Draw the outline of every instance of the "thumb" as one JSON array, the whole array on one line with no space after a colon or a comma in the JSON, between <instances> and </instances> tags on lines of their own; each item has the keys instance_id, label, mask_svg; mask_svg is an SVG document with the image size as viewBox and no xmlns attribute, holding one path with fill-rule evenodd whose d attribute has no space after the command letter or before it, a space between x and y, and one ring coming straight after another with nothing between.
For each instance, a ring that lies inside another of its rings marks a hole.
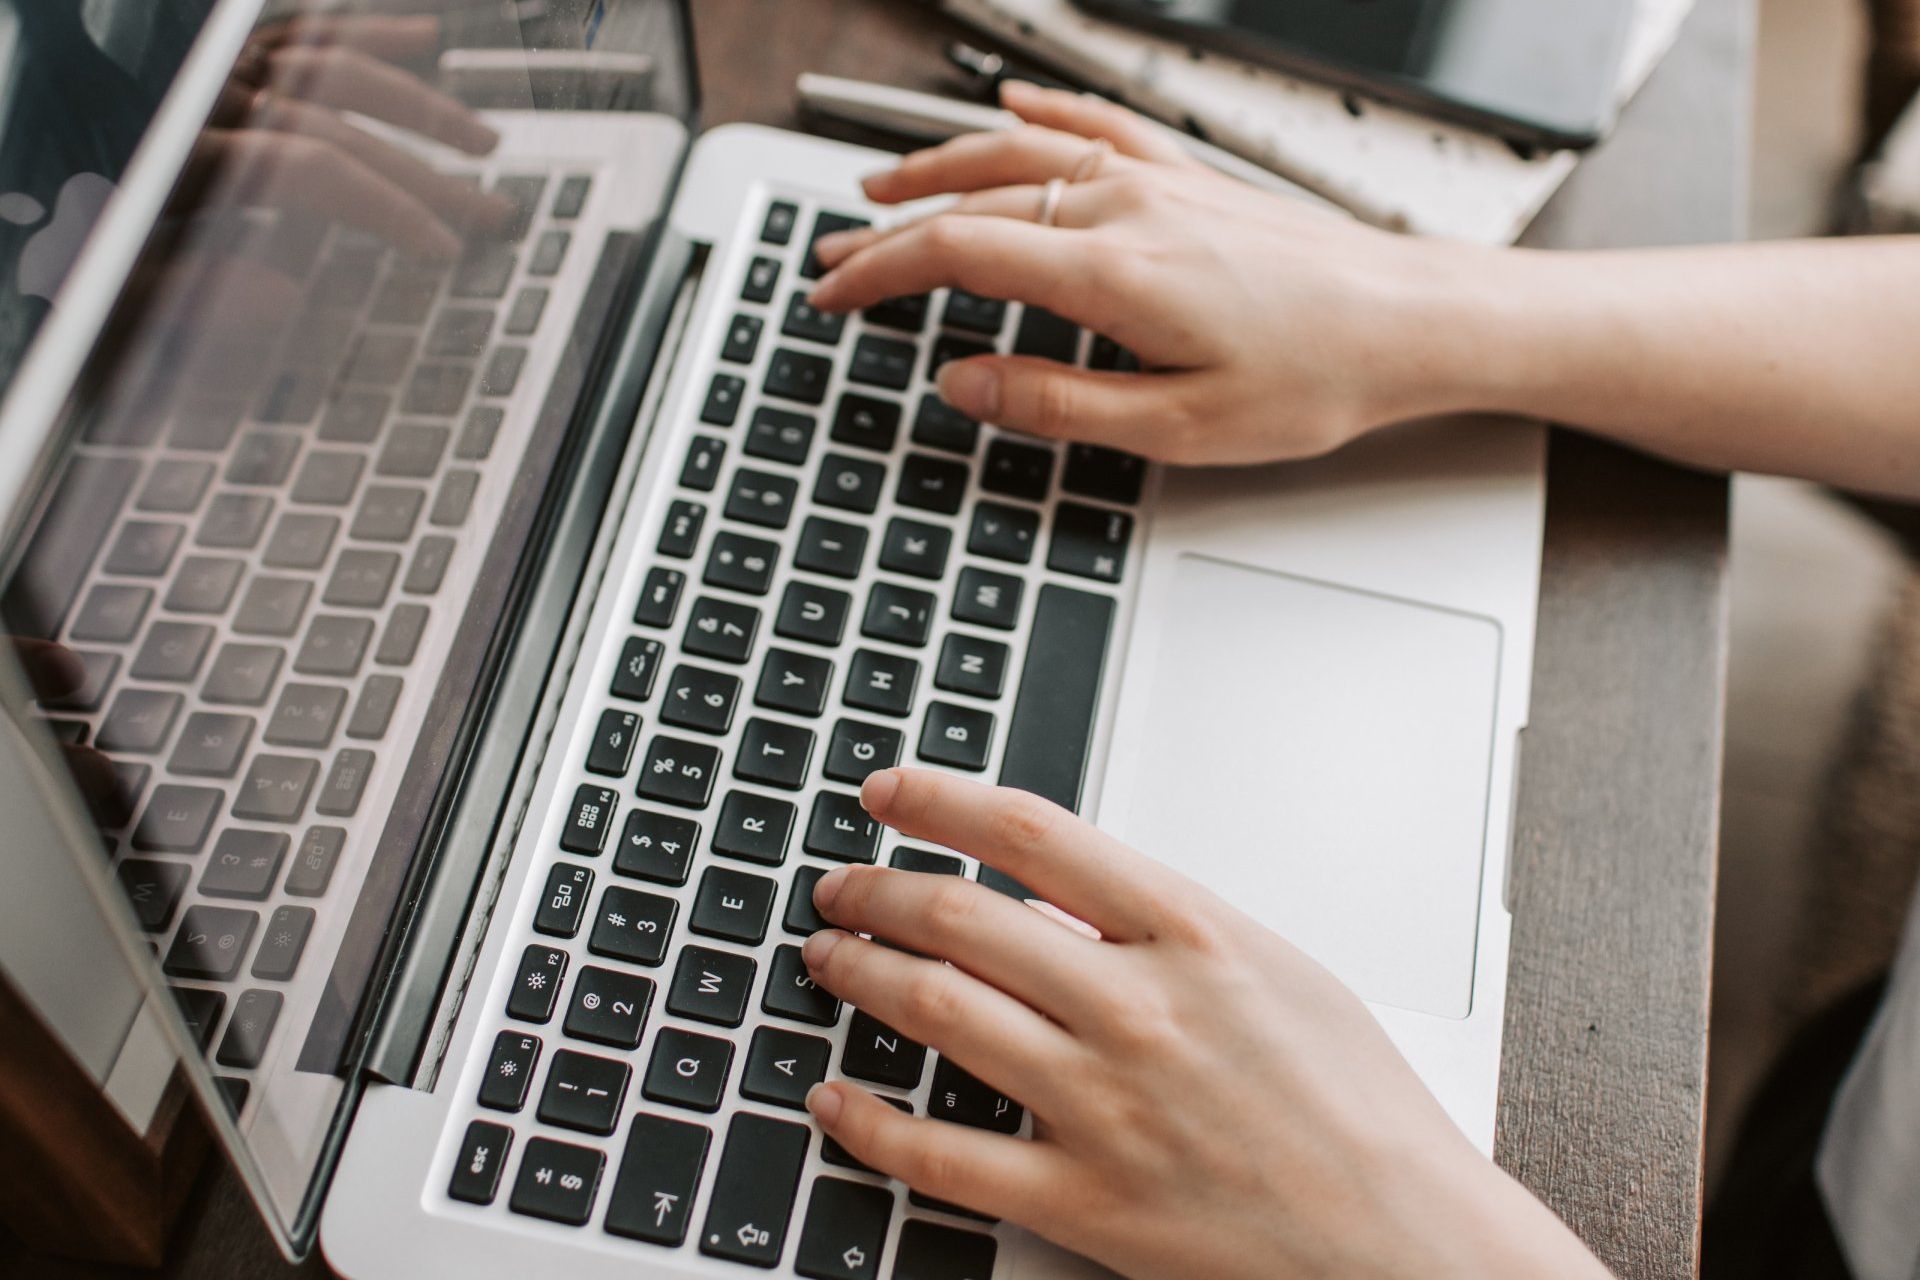
<instances>
[{"instance_id":1,"label":"thumb","mask_svg":"<svg viewBox=\"0 0 1920 1280\"><path fill-rule=\"evenodd\" d=\"M1125 373L1079 369L1052 360L1023 356L980 356L945 364L938 377L939 394L953 407L976 419L1033 435L1107 445L1166 461L1176 460L1188 415L1182 394L1186 373Z\"/></svg>"}]
</instances>

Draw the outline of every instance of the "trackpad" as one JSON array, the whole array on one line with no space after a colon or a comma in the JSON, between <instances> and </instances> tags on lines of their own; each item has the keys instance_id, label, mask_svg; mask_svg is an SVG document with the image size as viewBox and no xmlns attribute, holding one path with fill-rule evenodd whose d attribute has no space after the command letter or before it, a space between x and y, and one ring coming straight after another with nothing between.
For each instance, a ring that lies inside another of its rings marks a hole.
<instances>
[{"instance_id":1,"label":"trackpad","mask_svg":"<svg viewBox=\"0 0 1920 1280\"><path fill-rule=\"evenodd\" d=\"M1146 756L1129 773L1132 795L1106 807L1126 839L1204 883L1312 955L1367 1000L1457 1019L1470 1011L1501 634L1490 620L1191 555L1179 560L1172 587L1140 625L1160 630L1153 660Z\"/></svg>"}]
</instances>

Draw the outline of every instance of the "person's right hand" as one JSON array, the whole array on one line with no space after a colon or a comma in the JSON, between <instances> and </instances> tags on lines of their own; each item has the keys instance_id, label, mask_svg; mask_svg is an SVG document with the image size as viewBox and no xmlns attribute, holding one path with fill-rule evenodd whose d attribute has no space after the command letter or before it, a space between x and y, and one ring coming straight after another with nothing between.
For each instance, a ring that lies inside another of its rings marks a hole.
<instances>
[{"instance_id":1,"label":"person's right hand","mask_svg":"<svg viewBox=\"0 0 1920 1280\"><path fill-rule=\"evenodd\" d=\"M1021 129L965 136L909 157L866 183L869 198L887 204L958 194L953 210L891 229L849 232L821 240L818 254L829 270L812 297L820 308L838 313L943 286L1040 305L1125 345L1147 366L1138 373L1075 370L1048 360L1009 356L977 357L947 364L939 379L940 394L962 412L1019 431L1104 443L1169 462L1225 465L1320 455L1379 425L1475 406L1448 399L1467 367L1482 372L1493 354L1478 348L1460 319L1503 267L1503 254L1383 232L1301 202L1272 195L1198 165L1140 117L1098 99L1009 82L1004 103L1031 123ZM1037 226L1045 184L1090 164L1101 137L1114 146L1089 179L1067 187L1053 227Z\"/></svg>"}]
</instances>

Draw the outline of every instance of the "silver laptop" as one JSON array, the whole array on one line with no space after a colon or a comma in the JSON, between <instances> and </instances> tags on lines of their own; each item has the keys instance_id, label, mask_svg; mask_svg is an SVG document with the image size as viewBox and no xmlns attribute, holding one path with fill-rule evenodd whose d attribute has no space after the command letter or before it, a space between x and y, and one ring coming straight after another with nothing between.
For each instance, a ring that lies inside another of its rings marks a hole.
<instances>
[{"instance_id":1,"label":"silver laptop","mask_svg":"<svg viewBox=\"0 0 1920 1280\"><path fill-rule=\"evenodd\" d=\"M1491 1146L1509 933L1504 891L1517 740L1526 718L1543 502L1541 433L1514 422L1426 423L1302 466L1169 472L1113 451L1030 440L957 415L931 391L941 361L992 349L1126 369L1128 352L1047 312L943 289L836 318L806 305L818 233L886 216L857 195L882 154L756 127L698 133L686 11L671 0L524 0L433 17L341 60L462 96L500 137L485 155L428 140L325 77L284 87L415 186L427 169L500 195L507 209L445 263L408 255L349 169L288 144L285 101L258 97L260 52L298 5L59 1L13 7L18 67L78 69L100 88L73 113L55 76L12 74L0 158L6 396L0 411L1 766L0 967L136 1128L184 1080L290 1258L316 1246L350 1278L797 1274L822 1280L1060 1277L1090 1266L1021 1231L909 1193L821 1139L800 1104L813 1081L847 1076L926 1116L1018 1133L1021 1105L810 984L799 959L815 879L840 862L883 863L1025 890L957 851L901 843L858 809L859 781L896 761L1009 784L1058 800L1234 899L1354 986L1470 1137Z\"/></svg>"}]
</instances>

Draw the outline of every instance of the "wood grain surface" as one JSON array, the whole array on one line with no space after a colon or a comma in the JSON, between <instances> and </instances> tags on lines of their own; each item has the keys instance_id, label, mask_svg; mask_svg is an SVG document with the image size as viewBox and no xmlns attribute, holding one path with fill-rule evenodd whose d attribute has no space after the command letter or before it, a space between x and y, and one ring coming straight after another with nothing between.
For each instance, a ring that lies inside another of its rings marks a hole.
<instances>
[{"instance_id":1,"label":"wood grain surface","mask_svg":"<svg viewBox=\"0 0 1920 1280\"><path fill-rule=\"evenodd\" d=\"M1694 1275L1697 1263L1708 991L1725 661L1726 483L1560 432L1554 441L1533 714L1522 759L1512 898L1516 909L1497 1157L1581 1233L1618 1275L1639 1280ZM1700 0L1677 49L1626 112L1616 136L1590 158L1528 236L1532 244L1573 247L1730 240L1743 233L1752 0ZM938 49L959 30L913 0L696 0L696 23L708 125L741 119L797 127L792 84L809 69L932 89L951 84ZM205 1177L163 1274L205 1280L279 1280L328 1274L317 1258L296 1269L281 1263L230 1174L216 1167ZM145 1274L29 1256L0 1242L0 1276L91 1280Z\"/></svg>"}]
</instances>

